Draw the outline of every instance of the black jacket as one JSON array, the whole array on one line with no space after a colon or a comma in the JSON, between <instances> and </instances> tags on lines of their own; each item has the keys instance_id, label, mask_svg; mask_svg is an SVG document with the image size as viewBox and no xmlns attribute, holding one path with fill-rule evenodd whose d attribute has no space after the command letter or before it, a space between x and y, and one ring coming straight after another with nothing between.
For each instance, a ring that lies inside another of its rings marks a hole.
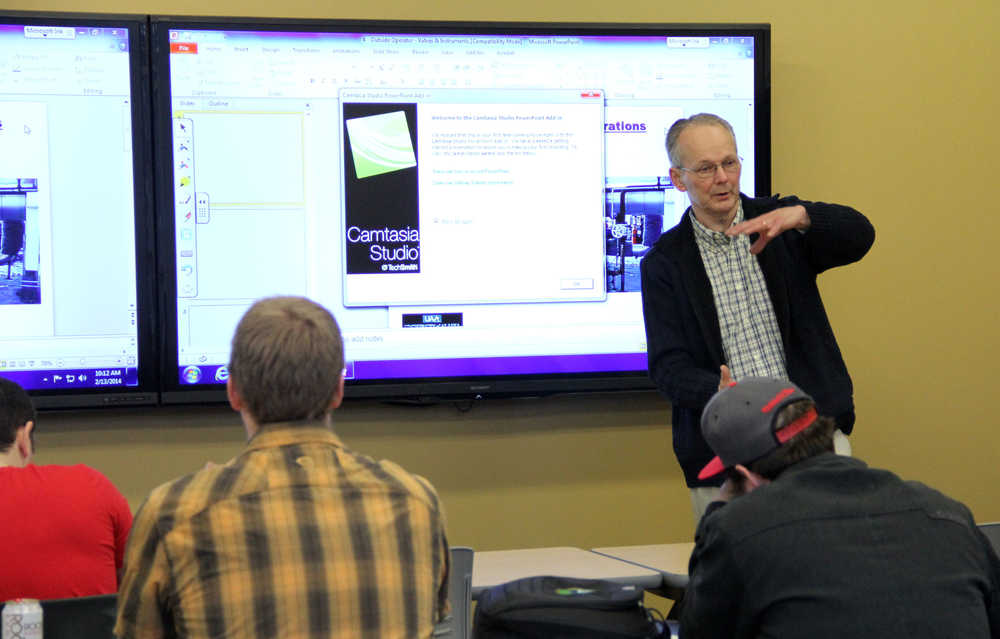
<instances>
[{"instance_id":1,"label":"black jacket","mask_svg":"<svg viewBox=\"0 0 1000 639\"><path fill-rule=\"evenodd\" d=\"M764 276L780 330L789 378L814 398L821 413L833 417L842 431L849 434L854 424L853 387L822 302L816 280L818 274L830 268L855 262L865 255L874 242L874 228L860 212L846 206L802 201L795 197L749 198L741 195L745 220L784 206L804 204L812 222L807 232L788 231L771 241L757 257ZM710 282L695 241L691 219L686 212L679 223L663 235L640 263L643 305L650 377L672 404L673 447L689 486L717 485L722 479L705 482L697 480L698 471L714 456L700 433L700 416L705 405L718 388L720 365L725 364L720 330Z\"/></svg>"},{"instance_id":2,"label":"black jacket","mask_svg":"<svg viewBox=\"0 0 1000 639\"><path fill-rule=\"evenodd\" d=\"M947 637L978 639L1000 636L1000 560L965 506L918 482L904 481L889 471L869 468L861 460L825 453L790 466L771 483L720 507L713 503L699 525L680 620L682 639L780 637L784 639L917 639Z\"/></svg>"}]
</instances>

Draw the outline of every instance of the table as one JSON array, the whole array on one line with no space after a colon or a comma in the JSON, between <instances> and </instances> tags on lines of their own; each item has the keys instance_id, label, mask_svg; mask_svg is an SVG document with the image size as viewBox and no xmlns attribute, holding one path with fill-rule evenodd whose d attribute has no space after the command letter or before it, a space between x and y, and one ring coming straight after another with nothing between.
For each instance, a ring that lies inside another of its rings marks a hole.
<instances>
[{"instance_id":1,"label":"table","mask_svg":"<svg viewBox=\"0 0 1000 639\"><path fill-rule=\"evenodd\" d=\"M595 553L659 572L663 579L663 586L666 596L676 600L686 587L688 582L688 563L694 547L694 542L683 543L625 546L594 548Z\"/></svg>"},{"instance_id":2,"label":"table","mask_svg":"<svg viewBox=\"0 0 1000 639\"><path fill-rule=\"evenodd\" d=\"M493 586L524 577L548 575L588 579L604 579L619 583L631 584L646 589L657 589L663 584L662 573L654 569L574 547L549 547L525 549L475 552L472 579L472 598L476 600L482 591Z\"/></svg>"}]
</instances>

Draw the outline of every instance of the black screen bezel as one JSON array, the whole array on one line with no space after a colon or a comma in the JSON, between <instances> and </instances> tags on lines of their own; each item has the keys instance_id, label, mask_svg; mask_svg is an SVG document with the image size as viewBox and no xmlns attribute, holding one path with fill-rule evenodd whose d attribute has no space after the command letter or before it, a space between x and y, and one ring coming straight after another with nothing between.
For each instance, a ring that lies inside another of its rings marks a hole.
<instances>
[{"instance_id":1,"label":"black screen bezel","mask_svg":"<svg viewBox=\"0 0 1000 639\"><path fill-rule=\"evenodd\" d=\"M61 409L156 405L159 401L159 352L153 339L159 324L155 287L151 285L156 275L155 235L153 204L152 154L149 55L149 15L104 13L0 11L0 21L29 25L85 26L126 29L129 36L129 61L131 97L136 286L138 363L138 385L126 387L112 387L37 389L28 391L37 409Z\"/></svg>"},{"instance_id":2,"label":"black screen bezel","mask_svg":"<svg viewBox=\"0 0 1000 639\"><path fill-rule=\"evenodd\" d=\"M771 194L771 79L771 37L769 24L600 23L468 22L405 20L390 21L372 20L276 19L228 17L154 16L150 17L153 117L154 137L159 140L172 139L168 32L176 28L265 31L408 33L519 34L529 35L746 36L755 37L755 195ZM562 393L650 390L654 387L645 370L625 373L602 372L594 373L371 380L347 382L345 397L426 402L430 399L477 399L487 397L535 396ZM156 201L158 236L160 299L161 401L166 404L225 402L225 388L217 384L180 384L178 367L174 226L171 145L161 143L156 150L157 184Z\"/></svg>"}]
</instances>

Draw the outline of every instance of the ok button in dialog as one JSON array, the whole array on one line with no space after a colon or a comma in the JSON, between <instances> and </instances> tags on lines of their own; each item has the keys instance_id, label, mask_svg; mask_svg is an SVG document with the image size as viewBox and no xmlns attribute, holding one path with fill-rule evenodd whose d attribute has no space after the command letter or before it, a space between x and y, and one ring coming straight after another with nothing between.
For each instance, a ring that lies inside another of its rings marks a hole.
<instances>
[{"instance_id":1,"label":"ok button in dialog","mask_svg":"<svg viewBox=\"0 0 1000 639\"><path fill-rule=\"evenodd\" d=\"M560 290L589 290L594 288L594 280L591 278L564 278L560 280Z\"/></svg>"}]
</instances>

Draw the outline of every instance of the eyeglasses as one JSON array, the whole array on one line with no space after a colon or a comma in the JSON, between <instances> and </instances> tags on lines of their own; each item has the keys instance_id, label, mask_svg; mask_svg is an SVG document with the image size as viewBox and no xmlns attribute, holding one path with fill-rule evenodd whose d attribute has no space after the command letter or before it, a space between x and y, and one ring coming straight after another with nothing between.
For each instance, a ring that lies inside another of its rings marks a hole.
<instances>
[{"instance_id":1,"label":"eyeglasses","mask_svg":"<svg viewBox=\"0 0 1000 639\"><path fill-rule=\"evenodd\" d=\"M719 163L705 163L694 168L676 167L682 171L686 171L694 174L698 179L705 180L713 178L720 167L729 175L734 175L740 170L742 158L728 158Z\"/></svg>"}]
</instances>

